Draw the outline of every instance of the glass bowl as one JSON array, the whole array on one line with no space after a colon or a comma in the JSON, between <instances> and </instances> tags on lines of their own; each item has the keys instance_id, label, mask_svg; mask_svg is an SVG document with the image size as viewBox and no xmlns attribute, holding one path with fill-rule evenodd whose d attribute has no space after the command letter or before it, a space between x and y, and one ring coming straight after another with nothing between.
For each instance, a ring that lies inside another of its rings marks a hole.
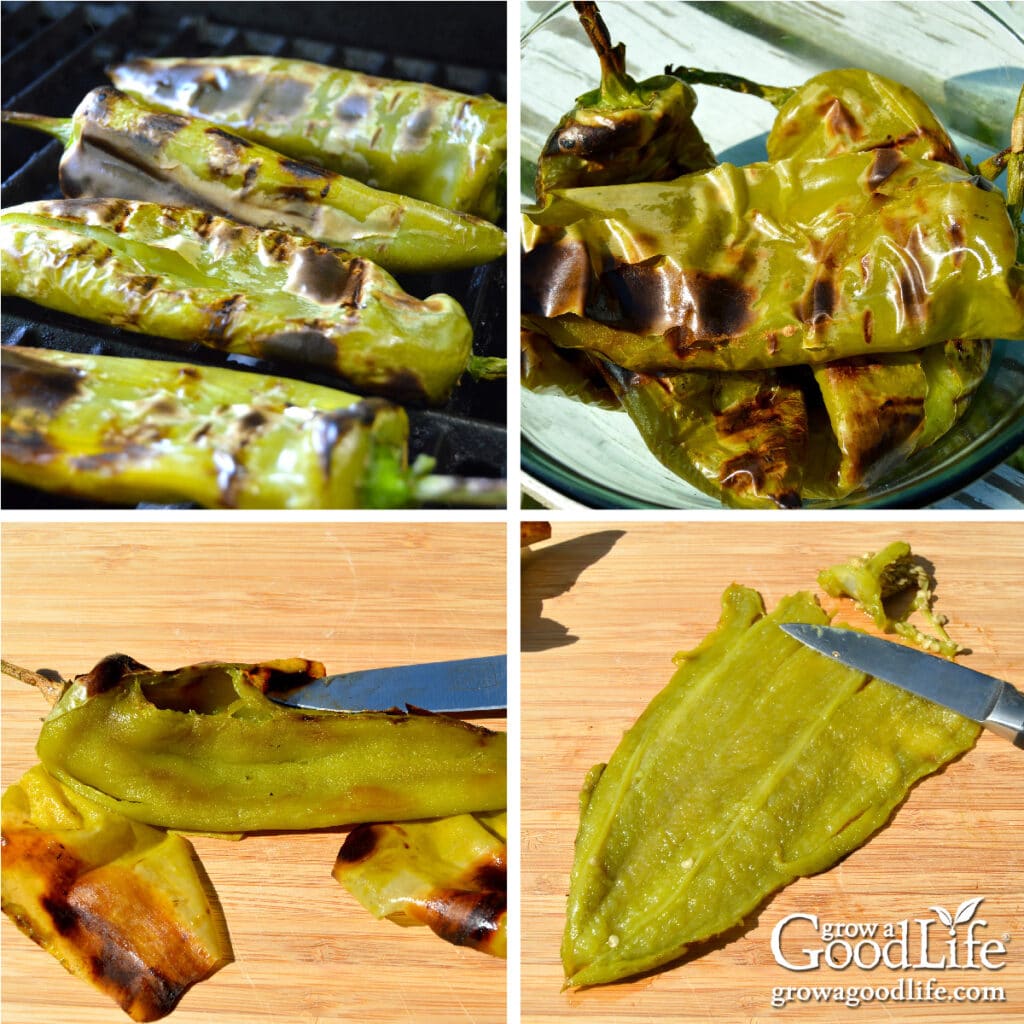
<instances>
[{"instance_id":1,"label":"glass bowl","mask_svg":"<svg viewBox=\"0 0 1024 1024\"><path fill-rule=\"evenodd\" d=\"M667 65L684 65L739 74L766 84L793 86L829 68L862 67L887 75L914 89L930 104L965 156L980 161L1006 144L1016 98L1024 80L1024 12L1009 3L939 2L935 3L653 2L605 2L598 4L613 41L626 44L626 69L636 80L662 73ZM653 458L625 412L600 409L556 395L520 391L523 473L539 482L549 501L600 508L719 509L721 504L678 478ZM964 418L938 443L910 458L875 485L837 502L807 502L807 507L908 508L929 505L971 484L1024 444L1024 343L996 342L990 369ZM599 63L570 4L524 3L521 48L521 137L523 204L532 204L536 157L553 127L579 96L599 84ZM696 124L720 160L741 164L766 159L765 140L776 111L763 100L699 85Z\"/></svg>"}]
</instances>

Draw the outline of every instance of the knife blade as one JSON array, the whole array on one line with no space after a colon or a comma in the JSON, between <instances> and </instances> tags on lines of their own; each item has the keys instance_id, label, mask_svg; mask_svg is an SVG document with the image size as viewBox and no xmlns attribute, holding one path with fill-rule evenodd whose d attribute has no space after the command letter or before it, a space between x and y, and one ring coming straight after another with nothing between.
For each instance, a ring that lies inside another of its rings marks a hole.
<instances>
[{"instance_id":1,"label":"knife blade","mask_svg":"<svg viewBox=\"0 0 1024 1024\"><path fill-rule=\"evenodd\" d=\"M942 705L980 724L1024 749L1024 695L1007 682L936 656L854 630L798 623L781 624L784 631L805 645L844 664L896 685L908 691Z\"/></svg>"},{"instance_id":2,"label":"knife blade","mask_svg":"<svg viewBox=\"0 0 1024 1024\"><path fill-rule=\"evenodd\" d=\"M270 696L280 703L303 709L344 711L383 710L408 704L437 713L462 713L499 710L506 707L507 659L505 655L483 657L355 671L326 677Z\"/></svg>"}]
</instances>

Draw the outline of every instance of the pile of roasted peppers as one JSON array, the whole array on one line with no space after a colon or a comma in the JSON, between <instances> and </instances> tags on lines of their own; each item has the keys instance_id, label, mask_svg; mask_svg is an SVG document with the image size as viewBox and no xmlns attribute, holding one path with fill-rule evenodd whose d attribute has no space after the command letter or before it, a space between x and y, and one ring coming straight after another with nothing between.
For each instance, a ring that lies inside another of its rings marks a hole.
<instances>
[{"instance_id":1,"label":"pile of roasted peppers","mask_svg":"<svg viewBox=\"0 0 1024 1024\"><path fill-rule=\"evenodd\" d=\"M574 4L601 60L602 80L553 131L539 159L535 205L523 215L522 324L524 386L626 411L654 456L689 484L729 505L795 507L807 501L836 502L864 489L948 432L963 414L989 368L992 338L1024 340L1024 258L1021 254L1024 146L1024 91L1007 151L970 169L928 106L908 88L874 73L853 69L828 71L790 89L768 87L733 76L680 67L639 83L626 74L624 46L613 47L594 3ZM692 119L697 102L691 82L760 95L779 109L767 142L767 161L743 167L717 163ZM1008 166L1007 197L990 183Z\"/></svg>"},{"instance_id":2,"label":"pile of roasted peppers","mask_svg":"<svg viewBox=\"0 0 1024 1024\"><path fill-rule=\"evenodd\" d=\"M371 914L405 925L426 925L446 941L504 958L506 946L506 734L427 712L313 712L279 704L271 696L325 676L323 665L299 659L252 664L207 663L158 672L117 654L71 682L51 688L56 701L41 730L36 750L41 761L2 795L2 909L27 934L71 971L109 996L135 1021L156 1020L171 1012L192 985L208 977L233 958L226 925L218 905L208 897L194 851L181 831L238 837L248 832L355 826L343 842L332 874ZM5 663L4 670L23 678L36 676ZM45 689L46 677L30 678Z\"/></svg>"},{"instance_id":3,"label":"pile of roasted peppers","mask_svg":"<svg viewBox=\"0 0 1024 1024\"><path fill-rule=\"evenodd\" d=\"M99 501L193 503L210 507L396 507L446 499L445 480L421 487L430 462L407 466L408 421L398 402L437 407L447 402L463 375L486 380L504 378L505 360L474 355L471 323L457 302L445 294L414 298L392 274L445 272L501 259L507 247L501 217L506 144L505 105L487 96L469 96L423 84L387 80L300 61L255 56L210 60L140 60L108 69L115 84L90 91L69 119L4 110L2 121L54 134L66 148L59 169L64 200L28 203L3 211L0 221L3 293L129 331L207 347L238 356L272 359L290 375L325 374L345 390L309 403L282 379L185 368L147 386L145 366L105 356L74 361L39 349L3 367L4 477L58 493ZM504 485L466 490L455 480L448 489L458 501L501 504ZM131 393L131 407L123 418L111 392ZM323 415L323 405L346 410L344 421ZM391 421L382 445L381 416Z\"/></svg>"}]
</instances>

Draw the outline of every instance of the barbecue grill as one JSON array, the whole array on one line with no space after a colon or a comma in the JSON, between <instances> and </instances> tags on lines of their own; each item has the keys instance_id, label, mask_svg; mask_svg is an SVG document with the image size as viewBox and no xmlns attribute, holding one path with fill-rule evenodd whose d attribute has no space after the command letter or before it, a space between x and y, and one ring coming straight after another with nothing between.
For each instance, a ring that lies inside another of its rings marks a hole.
<instances>
[{"instance_id":1,"label":"barbecue grill","mask_svg":"<svg viewBox=\"0 0 1024 1024\"><path fill-rule=\"evenodd\" d=\"M428 82L459 91L505 98L505 5L501 3L284 3L81 3L13 2L0 4L3 40L2 99L4 108L68 117L88 91L107 82L103 69L112 62L144 56L209 56L250 53L298 58L382 76ZM411 459L423 453L436 458L438 473L504 479L506 475L506 387L504 382L475 382L467 377L442 409L409 408ZM226 355L205 347L138 335L84 321L13 298L4 300L1 343L112 355L181 360L294 377L337 387L337 381L313 368L307 372L271 362ZM474 327L474 350L480 355L506 355L506 279L503 261L470 270L423 275L398 275L401 285L417 297L444 291L462 304ZM57 175L62 150L58 142L22 129L4 127L2 152L3 206L60 196ZM1 496L4 508L86 507L81 502L6 483Z\"/></svg>"}]
</instances>

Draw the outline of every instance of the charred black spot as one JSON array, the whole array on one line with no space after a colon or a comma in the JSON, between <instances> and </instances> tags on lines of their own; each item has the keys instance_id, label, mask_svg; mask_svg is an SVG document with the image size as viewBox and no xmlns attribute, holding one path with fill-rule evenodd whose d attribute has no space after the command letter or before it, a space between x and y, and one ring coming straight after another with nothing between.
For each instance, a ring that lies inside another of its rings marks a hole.
<instances>
[{"instance_id":1,"label":"charred black spot","mask_svg":"<svg viewBox=\"0 0 1024 1024\"><path fill-rule=\"evenodd\" d=\"M957 220L953 219L950 222L947 229L952 248L952 255L953 265L957 267L961 266L965 257L965 232L962 224Z\"/></svg>"},{"instance_id":2,"label":"charred black spot","mask_svg":"<svg viewBox=\"0 0 1024 1024\"><path fill-rule=\"evenodd\" d=\"M523 254L521 265L522 269L521 308L523 313L551 317L569 313L581 314L586 306L590 268L590 261L586 245L576 240L563 238L554 242L543 244Z\"/></svg>"},{"instance_id":3,"label":"charred black spot","mask_svg":"<svg viewBox=\"0 0 1024 1024\"><path fill-rule=\"evenodd\" d=\"M80 393L82 379L86 376L84 371L76 368L53 364L43 359L34 357L10 347L5 347L2 352L2 373L0 377L0 388L4 405L9 408L14 405L35 408L51 416Z\"/></svg>"},{"instance_id":4,"label":"charred black spot","mask_svg":"<svg viewBox=\"0 0 1024 1024\"><path fill-rule=\"evenodd\" d=\"M158 112L154 112L146 115L138 121L138 127L151 142L162 143L169 136L188 126L189 118L180 115Z\"/></svg>"},{"instance_id":5,"label":"charred black spot","mask_svg":"<svg viewBox=\"0 0 1024 1024\"><path fill-rule=\"evenodd\" d=\"M876 189L898 170L905 161L900 151L894 148L880 148L875 151L867 178L867 183L872 190Z\"/></svg>"},{"instance_id":6,"label":"charred black spot","mask_svg":"<svg viewBox=\"0 0 1024 1024\"><path fill-rule=\"evenodd\" d=\"M346 863L356 863L368 858L375 851L378 841L378 832L376 826L372 824L366 824L355 827L347 836L338 853L338 861Z\"/></svg>"},{"instance_id":7,"label":"charred black spot","mask_svg":"<svg viewBox=\"0 0 1024 1024\"><path fill-rule=\"evenodd\" d=\"M760 492L764 487L766 475L763 457L758 452L744 452L726 461L722 466L719 473L719 481L724 488L742 491Z\"/></svg>"},{"instance_id":8,"label":"charred black spot","mask_svg":"<svg viewBox=\"0 0 1024 1024\"><path fill-rule=\"evenodd\" d=\"M244 297L240 294L234 294L223 298L207 308L208 316L206 330L205 341L212 345L223 345L235 309L244 303Z\"/></svg>"},{"instance_id":9,"label":"charred black spot","mask_svg":"<svg viewBox=\"0 0 1024 1024\"><path fill-rule=\"evenodd\" d=\"M147 667L128 655L114 654L104 658L89 672L76 678L75 682L84 686L87 696L92 697L119 686L125 678L135 673L148 671Z\"/></svg>"},{"instance_id":10,"label":"charred black spot","mask_svg":"<svg viewBox=\"0 0 1024 1024\"><path fill-rule=\"evenodd\" d=\"M269 421L263 412L254 409L243 416L239 421L239 425L242 430L246 432L255 432Z\"/></svg>"},{"instance_id":11,"label":"charred black spot","mask_svg":"<svg viewBox=\"0 0 1024 1024\"><path fill-rule=\"evenodd\" d=\"M824 122L826 129L831 135L846 137L856 142L864 136L864 129L855 116L838 97L831 97L820 105L817 112Z\"/></svg>"},{"instance_id":12,"label":"charred black spot","mask_svg":"<svg viewBox=\"0 0 1024 1024\"><path fill-rule=\"evenodd\" d=\"M218 127L212 126L205 130L206 134L215 142L232 153L240 155L253 148L252 144L239 136L233 134Z\"/></svg>"},{"instance_id":13,"label":"charred black spot","mask_svg":"<svg viewBox=\"0 0 1024 1024\"><path fill-rule=\"evenodd\" d=\"M296 160L287 158L283 158L280 162L281 168L289 173L293 176L299 179L316 180L322 180L325 176L324 169L311 164Z\"/></svg>"},{"instance_id":14,"label":"charred black spot","mask_svg":"<svg viewBox=\"0 0 1024 1024\"><path fill-rule=\"evenodd\" d=\"M434 111L429 107L422 107L405 120L403 127L405 136L414 143L426 140L429 136L435 121Z\"/></svg>"},{"instance_id":15,"label":"charred black spot","mask_svg":"<svg viewBox=\"0 0 1024 1024\"><path fill-rule=\"evenodd\" d=\"M639 141L639 129L642 123L639 117L624 114L613 124L582 124L578 122L570 122L559 127L550 137L545 148L544 155L548 157L569 154L584 160L596 160L620 155L623 149L635 146Z\"/></svg>"},{"instance_id":16,"label":"charred black spot","mask_svg":"<svg viewBox=\"0 0 1024 1024\"><path fill-rule=\"evenodd\" d=\"M337 351L336 344L325 331L313 328L280 332L262 339L259 345L260 352L267 357L280 359L284 362L335 369L337 360Z\"/></svg>"},{"instance_id":17,"label":"charred black spot","mask_svg":"<svg viewBox=\"0 0 1024 1024\"><path fill-rule=\"evenodd\" d=\"M832 278L822 273L813 282L805 295L794 305L793 312L800 321L815 328L822 326L834 316L837 303L836 285Z\"/></svg>"},{"instance_id":18,"label":"charred black spot","mask_svg":"<svg viewBox=\"0 0 1024 1024\"><path fill-rule=\"evenodd\" d=\"M899 287L899 300L909 320L922 321L927 317L928 303L928 289L920 267L915 261L911 261L909 265L905 264L901 269L898 277Z\"/></svg>"},{"instance_id":19,"label":"charred black spot","mask_svg":"<svg viewBox=\"0 0 1024 1024\"><path fill-rule=\"evenodd\" d=\"M472 875L472 883L475 888L493 891L507 891L507 870L505 862L500 859L476 866Z\"/></svg>"},{"instance_id":20,"label":"charred black spot","mask_svg":"<svg viewBox=\"0 0 1024 1024\"><path fill-rule=\"evenodd\" d=\"M865 309L862 319L862 334L866 345L871 345L873 338L873 312L869 309Z\"/></svg>"},{"instance_id":21,"label":"charred black spot","mask_svg":"<svg viewBox=\"0 0 1024 1024\"><path fill-rule=\"evenodd\" d=\"M455 945L466 945L477 948L487 945L489 940L497 933L507 905L507 898L505 892L469 892L454 890L439 890L425 904L427 924L441 938Z\"/></svg>"},{"instance_id":22,"label":"charred black spot","mask_svg":"<svg viewBox=\"0 0 1024 1024\"><path fill-rule=\"evenodd\" d=\"M289 283L292 291L321 305L342 305L356 308L360 305L362 289L368 266L365 260L359 258L345 259L335 250L326 247L307 245L294 252L290 268Z\"/></svg>"},{"instance_id":23,"label":"charred black spot","mask_svg":"<svg viewBox=\"0 0 1024 1024\"><path fill-rule=\"evenodd\" d=\"M56 930L62 935L66 936L75 931L79 924L78 913L63 899L44 894L41 898L41 905L51 919Z\"/></svg>"}]
</instances>

